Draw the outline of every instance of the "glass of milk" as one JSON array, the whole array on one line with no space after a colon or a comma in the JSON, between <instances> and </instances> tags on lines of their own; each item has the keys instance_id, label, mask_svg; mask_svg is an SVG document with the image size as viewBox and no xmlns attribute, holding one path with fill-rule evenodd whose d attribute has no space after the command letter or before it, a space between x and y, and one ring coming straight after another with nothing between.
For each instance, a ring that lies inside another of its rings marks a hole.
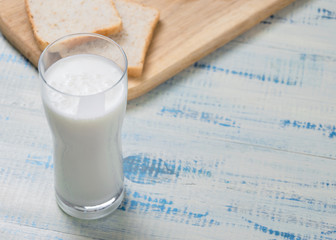
<instances>
[{"instance_id":1,"label":"glass of milk","mask_svg":"<svg viewBox=\"0 0 336 240\"><path fill-rule=\"evenodd\" d=\"M54 164L54 181L57 202L62 210L72 216L83 219L95 219L103 217L114 211L120 204L123 198L124 188L124 182L121 145L121 128L125 113L127 101L127 58L121 47L109 38L95 34L74 34L62 38L49 45L41 54L38 65L39 75L42 81L42 100L49 125L52 133L54 146L53 156Z\"/></svg>"}]
</instances>

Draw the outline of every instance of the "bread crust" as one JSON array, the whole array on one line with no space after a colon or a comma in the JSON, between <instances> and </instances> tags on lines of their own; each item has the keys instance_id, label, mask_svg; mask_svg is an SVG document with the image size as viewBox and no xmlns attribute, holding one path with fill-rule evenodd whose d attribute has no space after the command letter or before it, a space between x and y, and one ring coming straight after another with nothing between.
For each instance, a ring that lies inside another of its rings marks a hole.
<instances>
[{"instance_id":1,"label":"bread crust","mask_svg":"<svg viewBox=\"0 0 336 240\"><path fill-rule=\"evenodd\" d=\"M138 65L134 66L128 66L128 75L131 77L140 77L142 74L145 64L145 60L147 53L147 51L149 47L153 37L155 30L160 18L160 12L156 8L144 5L140 3L130 0L123 0L124 2L128 2L133 4L137 4L145 8L154 10L155 12L156 10L156 15L155 19L151 22L150 28L150 32L147 36L145 40L145 45L143 49L142 50L140 61L140 63Z\"/></svg>"},{"instance_id":2,"label":"bread crust","mask_svg":"<svg viewBox=\"0 0 336 240\"><path fill-rule=\"evenodd\" d=\"M44 41L38 36L36 26L35 26L33 18L28 1L29 0L25 0L25 7L29 20L30 24L32 28L33 34L35 38L37 44L40 49L43 50L48 44L48 43Z\"/></svg>"},{"instance_id":3,"label":"bread crust","mask_svg":"<svg viewBox=\"0 0 336 240\"><path fill-rule=\"evenodd\" d=\"M157 9L157 14L155 19L154 20L151 25L151 29L150 33L147 37L145 43L145 47L144 47L142 52L141 61L139 65L137 66L130 66L128 69L128 74L132 77L140 77L142 74L145 64L145 60L147 53L147 51L149 47L153 37L155 29L158 23L160 16L159 12Z\"/></svg>"}]
</instances>

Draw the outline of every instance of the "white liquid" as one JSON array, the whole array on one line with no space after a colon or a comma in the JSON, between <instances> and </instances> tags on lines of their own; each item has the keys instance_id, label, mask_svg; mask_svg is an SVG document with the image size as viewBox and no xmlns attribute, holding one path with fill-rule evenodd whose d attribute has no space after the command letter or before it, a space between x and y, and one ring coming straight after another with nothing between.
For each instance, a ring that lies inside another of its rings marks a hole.
<instances>
[{"instance_id":1,"label":"white liquid","mask_svg":"<svg viewBox=\"0 0 336 240\"><path fill-rule=\"evenodd\" d=\"M127 79L111 88L122 76L122 70L111 61L99 56L83 54L61 59L50 67L45 74L45 78L49 85L62 92L74 95L82 95L79 97L62 94L44 85L42 93L42 97L48 121L53 134L54 146L54 156L55 186L57 194L66 201L74 205L85 206L94 206L104 203L117 195L123 189L123 179L120 132L126 106Z\"/></svg>"}]
</instances>

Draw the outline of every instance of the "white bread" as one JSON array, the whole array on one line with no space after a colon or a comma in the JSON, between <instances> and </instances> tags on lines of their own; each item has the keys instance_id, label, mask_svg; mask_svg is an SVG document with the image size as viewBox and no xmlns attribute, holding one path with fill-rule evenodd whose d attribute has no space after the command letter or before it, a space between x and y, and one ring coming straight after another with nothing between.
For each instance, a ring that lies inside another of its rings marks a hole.
<instances>
[{"instance_id":1,"label":"white bread","mask_svg":"<svg viewBox=\"0 0 336 240\"><path fill-rule=\"evenodd\" d=\"M159 20L159 11L155 8L144 6L138 3L128 0L115 0L115 5L120 15L122 20L123 28L120 33L115 34L110 36L110 38L117 42L124 50L127 56L128 60L128 75L132 77L137 77L141 76L143 69L146 54L152 38L154 30Z\"/></svg>"},{"instance_id":2,"label":"white bread","mask_svg":"<svg viewBox=\"0 0 336 240\"><path fill-rule=\"evenodd\" d=\"M121 31L122 27L121 19L112 0L96 0L92 1L80 0L25 0L26 9L31 23L34 35L40 49L42 50L49 44L62 36L74 33L96 33L108 36Z\"/></svg>"}]
</instances>

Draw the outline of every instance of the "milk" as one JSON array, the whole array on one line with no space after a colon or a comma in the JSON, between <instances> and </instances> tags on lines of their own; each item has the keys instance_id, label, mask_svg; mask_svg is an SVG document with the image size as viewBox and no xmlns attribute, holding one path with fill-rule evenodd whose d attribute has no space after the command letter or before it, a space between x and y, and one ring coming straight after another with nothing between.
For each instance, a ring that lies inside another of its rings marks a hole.
<instances>
[{"instance_id":1,"label":"milk","mask_svg":"<svg viewBox=\"0 0 336 240\"><path fill-rule=\"evenodd\" d=\"M121 148L121 138L120 131L126 107L127 87L127 81L119 81L123 74L120 68L112 61L97 55L81 54L61 59L52 65L45 73L45 80L49 85L43 84L42 95L46 115L53 134L54 148L54 159L55 187L57 195L62 201L77 206L94 206L102 204L119 196L123 189L123 178Z\"/></svg>"}]
</instances>

